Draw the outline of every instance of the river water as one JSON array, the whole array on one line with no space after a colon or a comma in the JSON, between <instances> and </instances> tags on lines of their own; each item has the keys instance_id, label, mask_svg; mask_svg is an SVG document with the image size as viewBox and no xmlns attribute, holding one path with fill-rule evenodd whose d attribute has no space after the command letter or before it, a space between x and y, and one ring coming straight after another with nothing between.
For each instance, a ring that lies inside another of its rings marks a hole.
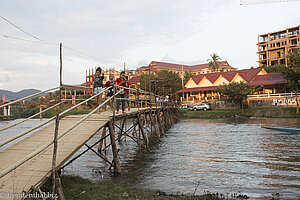
<instances>
[{"instance_id":1,"label":"river water","mask_svg":"<svg viewBox=\"0 0 300 200\"><path fill-rule=\"evenodd\" d=\"M162 138L162 142L154 142L148 152L140 153L136 144L128 139L119 146L122 166L122 174L120 178L129 182L136 188L155 189L174 194L202 194L206 191L217 192L225 194L241 193L248 196L252 199L266 197L271 197L283 199L300 199L300 135L268 130L259 126L264 125L283 127L300 127L300 119L272 119L258 118L252 119L230 118L228 119L185 119L174 125ZM95 181L105 178L112 178L107 166L92 152L88 152L63 170L65 174L76 174ZM89 143L91 144L101 137L97 134ZM38 123L38 121L31 121L30 124ZM112 157L109 151L107 157ZM79 152L85 150L84 146ZM0 127L4 125L0 122Z\"/></svg>"}]
</instances>

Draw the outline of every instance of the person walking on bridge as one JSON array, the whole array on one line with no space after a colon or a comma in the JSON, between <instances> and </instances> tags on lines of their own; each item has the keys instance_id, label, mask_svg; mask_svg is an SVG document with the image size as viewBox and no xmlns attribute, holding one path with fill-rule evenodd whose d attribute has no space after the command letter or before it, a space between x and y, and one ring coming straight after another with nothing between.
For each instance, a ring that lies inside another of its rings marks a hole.
<instances>
[{"instance_id":1,"label":"person walking on bridge","mask_svg":"<svg viewBox=\"0 0 300 200\"><path fill-rule=\"evenodd\" d=\"M96 105L100 105L102 102L102 94L101 94L98 93L103 93L103 85L104 73L103 75L102 70L99 66L96 70L96 73L94 77L93 78L93 95L97 94L99 94L99 95L100 96L96 97ZM99 107L99 111L100 113L100 109Z\"/></svg>"},{"instance_id":2,"label":"person walking on bridge","mask_svg":"<svg viewBox=\"0 0 300 200\"><path fill-rule=\"evenodd\" d=\"M114 94L112 86L113 86L114 82L114 75L112 74L109 75L109 80L105 83L104 87L112 87L108 90L107 91L106 95L109 99ZM110 100L109 103L110 109L112 109L112 100Z\"/></svg>"},{"instance_id":3,"label":"person walking on bridge","mask_svg":"<svg viewBox=\"0 0 300 200\"><path fill-rule=\"evenodd\" d=\"M123 89L125 90L121 92L117 95L117 99L116 104L117 102L116 110L117 108L117 114L118 114L120 107L120 103L122 103L122 113L124 113L127 102L127 100L129 96L129 90L127 89ZM130 85L130 84L127 80L125 76L125 72L123 70L120 74L120 78L116 79L116 84L120 86L127 87L131 86ZM130 110L129 106L128 105L128 110ZM120 88L116 90L120 90L122 88Z\"/></svg>"}]
</instances>

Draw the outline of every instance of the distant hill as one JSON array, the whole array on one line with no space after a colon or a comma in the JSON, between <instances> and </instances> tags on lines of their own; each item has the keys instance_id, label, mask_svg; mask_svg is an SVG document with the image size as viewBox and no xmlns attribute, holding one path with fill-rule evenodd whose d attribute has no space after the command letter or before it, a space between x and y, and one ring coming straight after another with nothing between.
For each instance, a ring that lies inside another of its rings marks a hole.
<instances>
[{"instance_id":1,"label":"distant hill","mask_svg":"<svg viewBox=\"0 0 300 200\"><path fill-rule=\"evenodd\" d=\"M14 100L28 96L36 93L41 91L42 90L32 89L25 89L23 90L22 90L18 92L14 92L6 90L0 90L0 97L1 101L3 98L3 94L5 94L6 98L5 96L6 101L9 101ZM41 96L40 94L39 96Z\"/></svg>"}]
</instances>

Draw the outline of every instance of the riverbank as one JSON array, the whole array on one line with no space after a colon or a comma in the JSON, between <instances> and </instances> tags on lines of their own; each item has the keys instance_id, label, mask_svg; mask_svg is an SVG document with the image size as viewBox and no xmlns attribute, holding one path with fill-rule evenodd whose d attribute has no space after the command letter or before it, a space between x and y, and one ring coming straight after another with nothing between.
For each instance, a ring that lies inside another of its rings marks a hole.
<instances>
[{"instance_id":1,"label":"riverbank","mask_svg":"<svg viewBox=\"0 0 300 200\"><path fill-rule=\"evenodd\" d=\"M117 180L106 180L93 183L90 180L84 179L78 176L62 175L62 181L65 199L70 199L85 200L89 199L98 200L121 200L125 199L134 200L148 200L152 199L165 200L212 200L225 199L225 196L222 197L221 194L213 194L208 191L205 195L197 196L169 195L163 192L155 190L149 190L135 189L131 187L128 183ZM235 198L230 197L233 199L249 199L245 194L245 196L236 194Z\"/></svg>"},{"instance_id":2,"label":"riverbank","mask_svg":"<svg viewBox=\"0 0 300 200\"><path fill-rule=\"evenodd\" d=\"M183 118L205 118L210 119L219 118L240 117L257 117L278 118L300 118L300 114L296 115L296 108L295 108L270 107L272 108L248 108L241 110L243 109L217 109L202 111L197 111L179 110L180 116Z\"/></svg>"}]
</instances>

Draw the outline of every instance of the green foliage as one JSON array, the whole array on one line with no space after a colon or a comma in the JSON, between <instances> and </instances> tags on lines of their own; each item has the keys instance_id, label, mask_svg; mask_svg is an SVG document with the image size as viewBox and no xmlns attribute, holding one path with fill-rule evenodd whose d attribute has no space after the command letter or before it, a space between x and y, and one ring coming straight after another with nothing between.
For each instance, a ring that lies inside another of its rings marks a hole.
<instances>
[{"instance_id":1,"label":"green foliage","mask_svg":"<svg viewBox=\"0 0 300 200\"><path fill-rule=\"evenodd\" d=\"M181 78L180 78L178 73L175 73L171 71L166 70L162 70L157 73L154 73L150 75L151 87L151 92L152 92L158 95L168 95L172 98L177 100L178 96L176 92L181 89ZM140 88L144 90L149 91L149 74L142 74L140 78Z\"/></svg>"},{"instance_id":2,"label":"green foliage","mask_svg":"<svg viewBox=\"0 0 300 200\"><path fill-rule=\"evenodd\" d=\"M142 74L139 79L140 83L140 89L147 91L149 91L149 74L147 73L143 74ZM152 74L151 72L150 76L151 88L151 92L155 93L156 88L155 87L155 81L157 81L157 74Z\"/></svg>"},{"instance_id":3,"label":"green foliage","mask_svg":"<svg viewBox=\"0 0 300 200\"><path fill-rule=\"evenodd\" d=\"M275 73L280 73L284 71L286 67L285 65L276 65L270 66L268 67L264 65L265 66L261 66L269 73L273 73L277 72Z\"/></svg>"},{"instance_id":4,"label":"green foliage","mask_svg":"<svg viewBox=\"0 0 300 200\"><path fill-rule=\"evenodd\" d=\"M288 57L288 67L292 69L296 74L297 72L299 76L300 72L300 49L296 48L297 49L293 49L289 52Z\"/></svg>"},{"instance_id":5,"label":"green foliage","mask_svg":"<svg viewBox=\"0 0 300 200\"><path fill-rule=\"evenodd\" d=\"M184 81L183 79L184 85L185 85L190 78L191 77L195 77L196 75L196 74L191 72L191 70L186 70L184 74Z\"/></svg>"},{"instance_id":6,"label":"green foliage","mask_svg":"<svg viewBox=\"0 0 300 200\"><path fill-rule=\"evenodd\" d=\"M251 87L244 82L242 81L238 82L230 82L232 83L222 85L222 87L217 88L217 90L220 94L225 95L233 99L238 100L239 103L242 108L243 99L249 94L253 91L253 89L255 88Z\"/></svg>"},{"instance_id":7,"label":"green foliage","mask_svg":"<svg viewBox=\"0 0 300 200\"><path fill-rule=\"evenodd\" d=\"M219 61L222 59L215 53L214 52L211 56L211 58L207 60L209 63L209 69L214 72L217 71L218 71L219 67Z\"/></svg>"},{"instance_id":8,"label":"green foliage","mask_svg":"<svg viewBox=\"0 0 300 200\"><path fill-rule=\"evenodd\" d=\"M204 111L195 111L181 110L180 108L179 112L182 118L198 118L213 119L217 119L232 118L233 116L254 117L258 117L279 118L300 118L300 115L295 114L296 108L292 107L268 107L264 108L246 108L243 113L241 109L216 109Z\"/></svg>"},{"instance_id":9,"label":"green foliage","mask_svg":"<svg viewBox=\"0 0 300 200\"><path fill-rule=\"evenodd\" d=\"M296 94L297 97L298 95L299 84L300 76L300 49L292 49L289 53L287 57L288 59L288 67L284 68L286 69L281 73L285 78L288 81L289 85ZM296 97L297 107L297 114L299 114L299 105L298 100Z\"/></svg>"},{"instance_id":10,"label":"green foliage","mask_svg":"<svg viewBox=\"0 0 300 200\"><path fill-rule=\"evenodd\" d=\"M240 82L232 82L228 84L225 84L218 88L217 91L222 94L234 99L240 99L245 97L252 92L253 88L246 84L246 83L242 81Z\"/></svg>"},{"instance_id":11,"label":"green foliage","mask_svg":"<svg viewBox=\"0 0 300 200\"><path fill-rule=\"evenodd\" d=\"M136 199L145 200L201 200L212 200L225 199L218 193L212 193L209 191L205 191L205 194L200 196L198 195L188 196L177 194L179 195L169 195L161 191L155 190L151 190L135 189L128 184L128 182L119 179L113 180L106 180L93 183L90 181L77 176L73 176L63 175L61 179L63 187L65 198L66 199L87 200L85 199L102 200L138 200ZM47 192L48 188L42 188L42 190ZM245 197L240 199L246 199L246 194Z\"/></svg>"},{"instance_id":12,"label":"green foliage","mask_svg":"<svg viewBox=\"0 0 300 200\"><path fill-rule=\"evenodd\" d=\"M300 50L298 49L294 49L288 53L288 65L281 73L283 77L287 80L291 88L297 92L298 88L299 88L300 72Z\"/></svg>"}]
</instances>

